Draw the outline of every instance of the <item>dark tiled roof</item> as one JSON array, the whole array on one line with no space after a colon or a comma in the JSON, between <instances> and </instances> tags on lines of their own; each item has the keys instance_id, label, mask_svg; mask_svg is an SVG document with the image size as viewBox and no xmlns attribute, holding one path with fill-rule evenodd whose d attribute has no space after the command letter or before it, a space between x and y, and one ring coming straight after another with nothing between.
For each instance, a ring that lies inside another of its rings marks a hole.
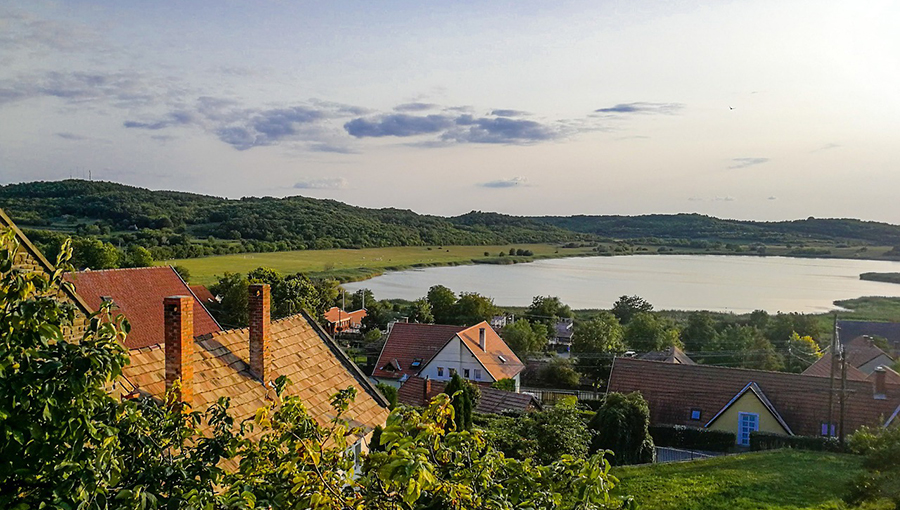
<instances>
[{"instance_id":1,"label":"dark tiled roof","mask_svg":"<svg viewBox=\"0 0 900 510\"><path fill-rule=\"evenodd\" d=\"M348 413L352 426L364 426L369 431L377 425L383 425L388 415L387 403L365 376L307 316L301 314L271 322L270 331L270 361L272 368L271 380L281 375L287 376L293 382L285 389L288 394L299 396L312 416L323 424L334 416L329 400L337 391L351 387L357 388L357 398L350 406ZM219 331L195 339L194 356L194 409L204 410L221 396L230 397L232 416L239 420L252 416L258 408L267 405L267 391L262 382L249 372L249 329ZM131 350L131 364L125 368L124 375L142 394L161 399L165 391L165 350L162 345Z\"/></svg>"},{"instance_id":2,"label":"dark tiled roof","mask_svg":"<svg viewBox=\"0 0 900 510\"><path fill-rule=\"evenodd\" d=\"M821 431L821 424L828 421L829 381L827 377L700 365L687 365L657 362L627 358L615 358L609 382L609 391L628 393L635 391L641 392L649 404L653 423L662 424L701 425L717 413L740 391L749 383L755 382L796 435L818 435ZM882 425L882 417L890 416L900 403L900 386L889 385L885 399L874 399L874 385L868 381L847 380L848 397L845 406L845 422L848 431L853 431L863 425ZM692 409L701 409L701 423L690 420ZM839 407L835 397L835 411Z\"/></svg>"},{"instance_id":3,"label":"dark tiled roof","mask_svg":"<svg viewBox=\"0 0 900 510\"><path fill-rule=\"evenodd\" d=\"M497 414L508 411L524 412L541 409L540 403L531 395L500 390L480 385L481 397L476 407L475 412ZM443 392L447 383L439 381L431 381L431 391L426 393L426 380L419 377L411 377L398 389L398 401L406 405L419 407L423 406L433 397Z\"/></svg>"},{"instance_id":4,"label":"dark tiled roof","mask_svg":"<svg viewBox=\"0 0 900 510\"><path fill-rule=\"evenodd\" d=\"M826 378L831 376L832 357L831 354L826 352L824 355L802 372L803 375L817 376ZM866 380L867 375L848 362L846 369L848 380ZM838 362L835 372L835 377L839 379L841 367Z\"/></svg>"},{"instance_id":5,"label":"dark tiled roof","mask_svg":"<svg viewBox=\"0 0 900 510\"><path fill-rule=\"evenodd\" d=\"M678 347L673 346L661 351L653 351L642 354L639 358L640 359L652 361L659 361L671 363L677 363L691 365L696 363Z\"/></svg>"},{"instance_id":6,"label":"dark tiled roof","mask_svg":"<svg viewBox=\"0 0 900 510\"><path fill-rule=\"evenodd\" d=\"M66 275L66 279L75 284L77 293L95 310L99 308L104 297L110 297L115 305L112 312L124 314L131 324L132 329L125 341L125 346L131 349L146 347L164 342L163 299L168 296L181 295L193 296L191 290L170 265L143 268L85 271ZM194 302L194 334L198 336L222 330L221 328L196 296Z\"/></svg>"},{"instance_id":7,"label":"dark tiled roof","mask_svg":"<svg viewBox=\"0 0 900 510\"><path fill-rule=\"evenodd\" d=\"M847 343L861 336L879 336L887 339L892 349L896 352L900 352L900 323L838 320L838 325L840 329L840 337L842 343Z\"/></svg>"},{"instance_id":8,"label":"dark tiled roof","mask_svg":"<svg viewBox=\"0 0 900 510\"><path fill-rule=\"evenodd\" d=\"M395 323L392 328L373 371L373 377L400 379L403 375L410 376L416 375L426 362L432 358L448 341L465 328L461 326L423 324L414 323ZM396 359L400 366L400 370L383 370L387 364ZM423 364L418 367L410 368L411 363L416 359L421 359Z\"/></svg>"}]
</instances>

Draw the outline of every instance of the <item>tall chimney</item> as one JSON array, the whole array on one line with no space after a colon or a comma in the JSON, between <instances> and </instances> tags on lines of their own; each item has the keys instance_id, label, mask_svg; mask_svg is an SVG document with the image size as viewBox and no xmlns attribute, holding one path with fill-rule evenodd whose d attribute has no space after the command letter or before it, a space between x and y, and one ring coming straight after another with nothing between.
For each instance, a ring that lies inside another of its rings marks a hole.
<instances>
[{"instance_id":1,"label":"tall chimney","mask_svg":"<svg viewBox=\"0 0 900 510\"><path fill-rule=\"evenodd\" d=\"M486 351L486 329L484 328L480 328L479 331L479 345L482 351Z\"/></svg>"},{"instance_id":2,"label":"tall chimney","mask_svg":"<svg viewBox=\"0 0 900 510\"><path fill-rule=\"evenodd\" d=\"M879 366L874 370L875 376L875 392L874 399L886 399L886 370L883 366Z\"/></svg>"},{"instance_id":3,"label":"tall chimney","mask_svg":"<svg viewBox=\"0 0 900 510\"><path fill-rule=\"evenodd\" d=\"M430 378L426 378L424 382L423 389L424 393L423 398L424 403L427 405L430 400L429 396L432 390L432 382Z\"/></svg>"},{"instance_id":4,"label":"tall chimney","mask_svg":"<svg viewBox=\"0 0 900 510\"><path fill-rule=\"evenodd\" d=\"M172 403L192 405L193 395L193 353L194 349L193 330L193 298L188 296L172 296L164 298L165 381L167 393L178 380L181 386L174 394Z\"/></svg>"},{"instance_id":5,"label":"tall chimney","mask_svg":"<svg viewBox=\"0 0 900 510\"><path fill-rule=\"evenodd\" d=\"M249 288L248 304L249 312L249 337L250 369L264 384L269 382L270 365L269 358L270 328L270 286L266 284L251 284Z\"/></svg>"}]
</instances>

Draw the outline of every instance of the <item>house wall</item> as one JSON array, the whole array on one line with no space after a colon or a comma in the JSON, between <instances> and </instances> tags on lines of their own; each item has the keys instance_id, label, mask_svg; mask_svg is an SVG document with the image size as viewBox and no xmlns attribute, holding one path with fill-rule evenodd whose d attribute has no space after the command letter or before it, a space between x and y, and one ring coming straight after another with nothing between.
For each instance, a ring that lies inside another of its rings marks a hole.
<instances>
[{"instance_id":1,"label":"house wall","mask_svg":"<svg viewBox=\"0 0 900 510\"><path fill-rule=\"evenodd\" d=\"M875 369L881 366L889 367L893 365L894 361L886 355L880 355L872 360L856 368L868 375L873 373Z\"/></svg>"},{"instance_id":2,"label":"house wall","mask_svg":"<svg viewBox=\"0 0 900 510\"><path fill-rule=\"evenodd\" d=\"M372 377L377 385L380 383L399 389L402 384L399 379L390 378L386 378Z\"/></svg>"},{"instance_id":3,"label":"house wall","mask_svg":"<svg viewBox=\"0 0 900 510\"><path fill-rule=\"evenodd\" d=\"M447 343L444 347L419 373L419 377L440 381L447 381L451 380L450 368L455 369L464 378L464 369L470 369L470 375L468 379L477 382L491 383L495 381L479 361L457 336ZM475 369L480 369L482 374L481 379L475 379ZM437 367L444 367L443 376L438 375Z\"/></svg>"},{"instance_id":4,"label":"house wall","mask_svg":"<svg viewBox=\"0 0 900 510\"><path fill-rule=\"evenodd\" d=\"M740 412L749 413L755 413L759 415L759 431L780 434L789 434L752 391L747 391L708 427L711 429L732 432L739 436L738 428L739 424L738 418Z\"/></svg>"}]
</instances>

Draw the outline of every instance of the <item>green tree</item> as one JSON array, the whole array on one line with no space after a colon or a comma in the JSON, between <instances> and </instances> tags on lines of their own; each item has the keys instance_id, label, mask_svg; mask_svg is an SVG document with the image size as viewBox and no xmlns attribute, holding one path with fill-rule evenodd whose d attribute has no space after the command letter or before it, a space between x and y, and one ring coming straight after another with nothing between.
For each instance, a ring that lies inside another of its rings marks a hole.
<instances>
[{"instance_id":1,"label":"green tree","mask_svg":"<svg viewBox=\"0 0 900 510\"><path fill-rule=\"evenodd\" d=\"M818 339L821 333L818 322L814 316L796 313L778 313L768 321L768 325L765 331L767 336L775 347L780 350L785 350L788 342L794 332L802 336L809 336L814 339Z\"/></svg>"},{"instance_id":2,"label":"green tree","mask_svg":"<svg viewBox=\"0 0 900 510\"><path fill-rule=\"evenodd\" d=\"M798 333L793 333L788 342L788 354L785 358L785 367L787 371L799 373L806 369L820 358L823 354L818 345L813 338L808 336L802 337Z\"/></svg>"},{"instance_id":3,"label":"green tree","mask_svg":"<svg viewBox=\"0 0 900 510\"><path fill-rule=\"evenodd\" d=\"M366 308L376 301L374 294L370 289L364 288L365 289L360 289L353 293L350 300L350 311Z\"/></svg>"},{"instance_id":4,"label":"green tree","mask_svg":"<svg viewBox=\"0 0 900 510\"><path fill-rule=\"evenodd\" d=\"M648 312L639 312L633 316L625 328L623 340L628 347L639 352L659 351L678 343L677 331L664 319Z\"/></svg>"},{"instance_id":5,"label":"green tree","mask_svg":"<svg viewBox=\"0 0 900 510\"><path fill-rule=\"evenodd\" d=\"M473 422L472 417L479 395L478 389L470 383L455 373L445 388L444 393L451 397L451 403L454 410L454 419L455 426L457 431L471 430Z\"/></svg>"},{"instance_id":6,"label":"green tree","mask_svg":"<svg viewBox=\"0 0 900 510\"><path fill-rule=\"evenodd\" d=\"M488 321L500 312L499 308L494 305L493 300L477 293L462 293L453 307L454 319L451 323L460 325L471 326L484 321Z\"/></svg>"},{"instance_id":7,"label":"green tree","mask_svg":"<svg viewBox=\"0 0 900 510\"><path fill-rule=\"evenodd\" d=\"M612 392L607 394L605 401L588 426L595 432L591 451L611 450L614 454L611 464L618 465L648 463L653 460L654 450L653 440L649 433L650 414L648 404L638 392L626 394Z\"/></svg>"},{"instance_id":8,"label":"green tree","mask_svg":"<svg viewBox=\"0 0 900 510\"><path fill-rule=\"evenodd\" d=\"M431 324L435 322L435 320L430 303L424 298L420 298L412 302L407 313L410 321L426 324Z\"/></svg>"},{"instance_id":9,"label":"green tree","mask_svg":"<svg viewBox=\"0 0 900 510\"><path fill-rule=\"evenodd\" d=\"M574 315L570 307L562 302L558 297L552 296L535 296L531 304L528 308L525 313L526 318L532 322L540 322L546 325L549 332L555 325L556 321L560 318L572 318Z\"/></svg>"},{"instance_id":10,"label":"green tree","mask_svg":"<svg viewBox=\"0 0 900 510\"><path fill-rule=\"evenodd\" d=\"M502 329L501 336L507 344L517 355L521 360L526 358L530 355L542 351L547 344L547 339L548 335L546 326L542 323L531 323L527 320L519 320L515 322L507 325Z\"/></svg>"},{"instance_id":11,"label":"green tree","mask_svg":"<svg viewBox=\"0 0 900 510\"><path fill-rule=\"evenodd\" d=\"M128 246L124 259L121 264L122 267L132 268L143 267L149 267L153 265L154 261L151 252L142 246L136 245Z\"/></svg>"},{"instance_id":12,"label":"green tree","mask_svg":"<svg viewBox=\"0 0 900 510\"><path fill-rule=\"evenodd\" d=\"M119 252L112 244L101 241L95 238L77 238L72 244L72 251L71 264L78 268L83 269L87 268L97 270L115 268L119 267Z\"/></svg>"},{"instance_id":13,"label":"green tree","mask_svg":"<svg viewBox=\"0 0 900 510\"><path fill-rule=\"evenodd\" d=\"M622 325L627 325L636 314L643 313L648 313L653 311L653 305L637 295L629 296L622 295L614 304L611 311L617 318Z\"/></svg>"},{"instance_id":14,"label":"green tree","mask_svg":"<svg viewBox=\"0 0 900 510\"><path fill-rule=\"evenodd\" d=\"M576 357L576 367L579 372L597 382L608 378L613 356L626 352L624 340L624 330L615 316L608 312L604 312L591 320L576 322L573 337L572 350Z\"/></svg>"},{"instance_id":15,"label":"green tree","mask_svg":"<svg viewBox=\"0 0 900 510\"><path fill-rule=\"evenodd\" d=\"M375 386L386 398L390 404L389 408L393 410L396 406L398 401L398 392L397 388L384 383L379 383Z\"/></svg>"},{"instance_id":16,"label":"green tree","mask_svg":"<svg viewBox=\"0 0 900 510\"><path fill-rule=\"evenodd\" d=\"M515 431L522 436L533 439L536 444L534 458L541 464L548 464L566 455L575 458L585 458L588 454L591 438L591 434L579 409L575 398L561 400L545 411L531 413L522 418L522 423Z\"/></svg>"},{"instance_id":17,"label":"green tree","mask_svg":"<svg viewBox=\"0 0 900 510\"><path fill-rule=\"evenodd\" d=\"M849 444L852 452L863 455L863 466L866 471L857 476L845 500L851 504L872 503L871 508L900 508L900 427L894 426L886 428L874 428L862 427L849 437ZM870 508L870 506L860 506L860 508Z\"/></svg>"},{"instance_id":18,"label":"green tree","mask_svg":"<svg viewBox=\"0 0 900 510\"><path fill-rule=\"evenodd\" d=\"M514 379L508 378L503 378L491 384L491 388L497 389L505 391L516 392L516 384Z\"/></svg>"},{"instance_id":19,"label":"green tree","mask_svg":"<svg viewBox=\"0 0 900 510\"><path fill-rule=\"evenodd\" d=\"M453 324L456 317L455 305L457 301L457 297L455 293L447 287L441 285L431 286L428 292L426 298L431 306L435 321L439 324Z\"/></svg>"},{"instance_id":20,"label":"green tree","mask_svg":"<svg viewBox=\"0 0 900 510\"><path fill-rule=\"evenodd\" d=\"M190 272L186 266L180 265L176 265L172 268L176 271L182 280L188 283L190 282L191 276Z\"/></svg>"},{"instance_id":21,"label":"green tree","mask_svg":"<svg viewBox=\"0 0 900 510\"><path fill-rule=\"evenodd\" d=\"M210 289L211 293L221 299L218 303L209 305L209 309L219 323L227 328L245 327L249 322L248 307L248 292L249 282L242 274L226 272L223 276L218 277L217 281Z\"/></svg>"},{"instance_id":22,"label":"green tree","mask_svg":"<svg viewBox=\"0 0 900 510\"><path fill-rule=\"evenodd\" d=\"M580 384L581 375L575 369L572 360L558 357L554 357L538 372L539 381L543 386L562 388L577 388Z\"/></svg>"},{"instance_id":23,"label":"green tree","mask_svg":"<svg viewBox=\"0 0 900 510\"><path fill-rule=\"evenodd\" d=\"M710 313L702 311L700 312L692 312L688 315L687 324L681 332L681 340L683 341L685 348L688 352L698 352L711 345L715 345L717 341L717 337L718 333L715 326L715 321Z\"/></svg>"}]
</instances>

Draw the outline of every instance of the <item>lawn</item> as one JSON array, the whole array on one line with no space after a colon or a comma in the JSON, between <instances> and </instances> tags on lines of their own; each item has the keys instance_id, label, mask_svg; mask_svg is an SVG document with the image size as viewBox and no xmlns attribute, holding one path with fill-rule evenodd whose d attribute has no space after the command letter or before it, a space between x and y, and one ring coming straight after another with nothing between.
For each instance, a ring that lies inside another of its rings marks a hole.
<instances>
[{"instance_id":1,"label":"lawn","mask_svg":"<svg viewBox=\"0 0 900 510\"><path fill-rule=\"evenodd\" d=\"M468 264L475 260L486 263L525 262L534 259L586 255L591 253L591 248L564 248L549 244L520 244L501 246L392 247L388 248L314 250L261 253L250 253L164 261L160 263L185 266L191 273L191 283L208 285L216 281L215 277L227 271L245 273L261 266L268 267L285 274L302 272L312 276L331 276L343 281L358 280L377 275L385 271L415 267ZM530 250L535 254L530 257L508 257L509 248ZM508 254L504 257L498 256L501 251Z\"/></svg>"},{"instance_id":2,"label":"lawn","mask_svg":"<svg viewBox=\"0 0 900 510\"><path fill-rule=\"evenodd\" d=\"M841 500L847 489L849 481L861 471L861 458L856 456L813 452L781 450L723 457L708 460L630 467L614 468L613 473L622 482L614 491L615 495L631 494L641 509L664 510L670 509L689 510L760 510L837 509L846 508Z\"/></svg>"}]
</instances>

